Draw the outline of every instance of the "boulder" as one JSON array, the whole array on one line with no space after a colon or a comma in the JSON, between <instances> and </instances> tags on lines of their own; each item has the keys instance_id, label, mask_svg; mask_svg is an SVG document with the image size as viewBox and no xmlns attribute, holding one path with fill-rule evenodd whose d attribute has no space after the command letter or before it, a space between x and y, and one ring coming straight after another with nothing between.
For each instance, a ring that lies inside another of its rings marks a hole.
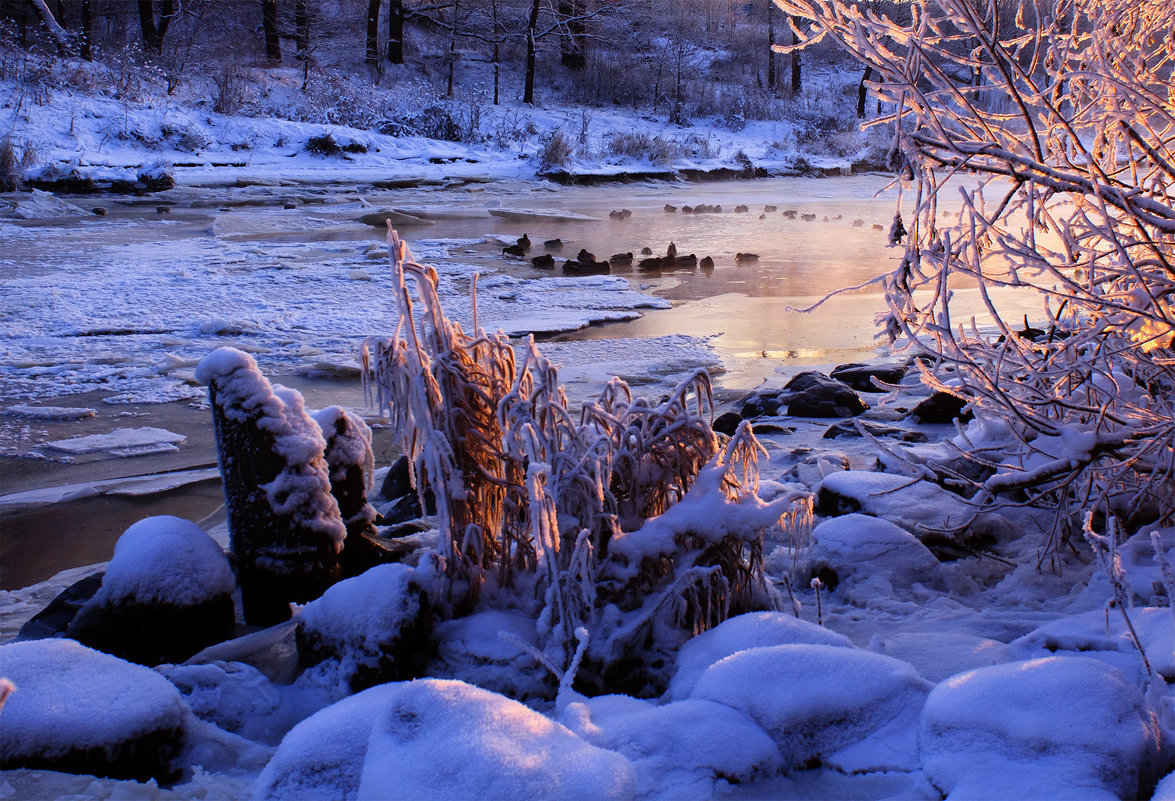
<instances>
[{"instance_id":1,"label":"boulder","mask_svg":"<svg viewBox=\"0 0 1175 801\"><path fill-rule=\"evenodd\" d=\"M919 443L927 441L927 436L923 432L886 425L870 421L860 421L861 425L869 435L879 438L888 438L910 443ZM863 437L862 433L854 423L838 422L829 427L824 433L822 438L829 439Z\"/></svg>"},{"instance_id":2,"label":"boulder","mask_svg":"<svg viewBox=\"0 0 1175 801\"><path fill-rule=\"evenodd\" d=\"M329 673L356 692L381 683L409 679L420 675L430 655L429 642L432 624L430 603L412 568L399 564L387 564L373 567L361 575L335 584L318 599L306 605L300 615L296 635L299 663L303 670L314 668L321 673Z\"/></svg>"},{"instance_id":3,"label":"boulder","mask_svg":"<svg viewBox=\"0 0 1175 801\"><path fill-rule=\"evenodd\" d=\"M787 399L787 411L789 415L805 417L849 417L862 413L869 408L852 389L842 382L815 372L804 372L796 376L785 386L785 390L792 393Z\"/></svg>"},{"instance_id":4,"label":"boulder","mask_svg":"<svg viewBox=\"0 0 1175 801\"><path fill-rule=\"evenodd\" d=\"M232 594L235 584L229 562L221 547L193 522L170 516L149 517L129 527L119 539L99 589L67 626L67 635L81 643L116 656L146 665L183 661L209 645L230 638L236 625Z\"/></svg>"},{"instance_id":5,"label":"boulder","mask_svg":"<svg viewBox=\"0 0 1175 801\"><path fill-rule=\"evenodd\" d=\"M908 369L905 364L897 363L868 364L860 363L849 363L838 366L831 371L830 377L842 381L856 391L873 392L884 392L883 388L879 387L873 382L874 378L883 383L890 384L898 384L905 375Z\"/></svg>"},{"instance_id":6,"label":"boulder","mask_svg":"<svg viewBox=\"0 0 1175 801\"><path fill-rule=\"evenodd\" d=\"M956 418L961 422L967 422L973 419L973 413L963 408L968 404L965 400L945 392L936 392L928 398L918 403L908 416L923 424L951 424Z\"/></svg>"},{"instance_id":7,"label":"boulder","mask_svg":"<svg viewBox=\"0 0 1175 801\"><path fill-rule=\"evenodd\" d=\"M21 628L15 640L22 641L64 636L70 624L82 608L97 592L101 585L105 572L97 571L72 584L60 593L40 612L28 620Z\"/></svg>"},{"instance_id":8,"label":"boulder","mask_svg":"<svg viewBox=\"0 0 1175 801\"><path fill-rule=\"evenodd\" d=\"M734 412L726 412L715 419L712 425L713 430L725 434L729 436L733 436L743 418L738 414Z\"/></svg>"},{"instance_id":9,"label":"boulder","mask_svg":"<svg viewBox=\"0 0 1175 801\"><path fill-rule=\"evenodd\" d=\"M1160 751L1158 731L1139 689L1125 680L1119 670L1096 659L1080 656L1059 656L976 669L953 677L938 685L928 699L920 722L924 773L940 790L954 798L1038 799L1043 798L1140 798L1154 780Z\"/></svg>"},{"instance_id":10,"label":"boulder","mask_svg":"<svg viewBox=\"0 0 1175 801\"><path fill-rule=\"evenodd\" d=\"M91 649L71 640L49 639L0 645L0 673L17 687L4 705L0 730L0 769L30 768L126 779L167 781L177 778L177 759L187 739L186 721L188 712L177 689L155 671Z\"/></svg>"},{"instance_id":11,"label":"boulder","mask_svg":"<svg viewBox=\"0 0 1175 801\"><path fill-rule=\"evenodd\" d=\"M829 591L836 591L848 601L866 603L872 598L890 598L901 594L916 582L925 582L935 577L940 562L914 535L888 521L862 514L849 514L823 521L812 532L813 543L808 556L813 574L819 575Z\"/></svg>"},{"instance_id":12,"label":"boulder","mask_svg":"<svg viewBox=\"0 0 1175 801\"><path fill-rule=\"evenodd\" d=\"M258 799L372 799L405 798L551 799L617 801L634 798L636 780L632 764L620 754L590 745L563 726L513 700L462 682L431 679L376 686L322 710L291 729L258 779L253 796Z\"/></svg>"},{"instance_id":13,"label":"boulder","mask_svg":"<svg viewBox=\"0 0 1175 801\"><path fill-rule=\"evenodd\" d=\"M932 684L921 679L910 664L860 649L816 644L792 644L746 649L719 661L702 673L690 697L714 701L746 713L776 741L785 771L818 763L847 772L890 770L915 770L918 766L918 717Z\"/></svg>"}]
</instances>

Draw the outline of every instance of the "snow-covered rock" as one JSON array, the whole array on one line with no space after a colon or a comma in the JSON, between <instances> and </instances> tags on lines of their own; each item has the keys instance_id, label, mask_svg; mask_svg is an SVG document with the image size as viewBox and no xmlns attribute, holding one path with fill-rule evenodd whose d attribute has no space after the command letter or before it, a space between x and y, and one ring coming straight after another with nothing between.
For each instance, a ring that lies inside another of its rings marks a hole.
<instances>
[{"instance_id":1,"label":"snow-covered rock","mask_svg":"<svg viewBox=\"0 0 1175 801\"><path fill-rule=\"evenodd\" d=\"M931 580L940 566L931 552L913 535L887 520L862 514L854 513L825 520L815 528L812 534L813 544L808 554L812 572L820 573L826 584L844 598L853 602L867 603L870 598L888 598L903 594L913 583ZM827 577L835 573L835 583Z\"/></svg>"},{"instance_id":2,"label":"snow-covered rock","mask_svg":"<svg viewBox=\"0 0 1175 801\"><path fill-rule=\"evenodd\" d=\"M344 684L357 691L385 682L403 680L419 675L427 656L431 616L429 602L413 568L400 564L375 566L359 576L335 584L319 598L304 607L299 618L297 637L300 664L333 684Z\"/></svg>"},{"instance_id":3,"label":"snow-covered rock","mask_svg":"<svg viewBox=\"0 0 1175 801\"><path fill-rule=\"evenodd\" d=\"M852 470L832 473L823 478L818 490L818 505L829 514L844 514L857 511L886 519L913 532L919 526L941 529L962 525L975 514L975 510L957 496L928 481L887 473Z\"/></svg>"},{"instance_id":4,"label":"snow-covered rock","mask_svg":"<svg viewBox=\"0 0 1175 801\"><path fill-rule=\"evenodd\" d=\"M1140 690L1126 682L1119 671L1095 659L1083 657L1052 657L973 670L945 681L933 690L923 712L921 737L923 766L928 777L952 799L1107 799L1139 797L1140 783L1148 780L1158 748L1158 727L1146 710Z\"/></svg>"},{"instance_id":5,"label":"snow-covered rock","mask_svg":"<svg viewBox=\"0 0 1175 801\"><path fill-rule=\"evenodd\" d=\"M29 767L120 778L171 778L186 735L187 710L177 689L153 670L98 652L70 640L50 639L0 645L0 675L14 683L15 689L3 707L0 731L0 767L7 769Z\"/></svg>"},{"instance_id":6,"label":"snow-covered rock","mask_svg":"<svg viewBox=\"0 0 1175 801\"><path fill-rule=\"evenodd\" d=\"M800 768L815 759L844 771L911 770L918 768L918 717L931 686L909 664L881 655L856 649L822 645L800 644L756 648L741 651L714 664L699 679L691 697L715 701L746 713L776 741L786 769Z\"/></svg>"},{"instance_id":7,"label":"snow-covered rock","mask_svg":"<svg viewBox=\"0 0 1175 801\"><path fill-rule=\"evenodd\" d=\"M1033 656L1061 652L1081 652L1089 656L1107 653L1116 655L1113 662L1124 668L1142 671L1142 663L1132 636L1119 610L1099 609L1085 613L1067 616L1045 625L1014 641L1011 646L1025 648ZM1169 682L1175 682L1175 623L1170 607L1149 607L1128 609L1131 622L1152 668Z\"/></svg>"},{"instance_id":8,"label":"snow-covered rock","mask_svg":"<svg viewBox=\"0 0 1175 801\"><path fill-rule=\"evenodd\" d=\"M437 678L458 678L486 689L526 702L530 699L549 697L553 692L551 674L541 665L528 648L541 651L533 616L518 612L492 609L439 623L434 632L437 654L426 674Z\"/></svg>"},{"instance_id":9,"label":"snow-covered rock","mask_svg":"<svg viewBox=\"0 0 1175 801\"><path fill-rule=\"evenodd\" d=\"M67 629L67 635L85 644L126 659L148 665L182 661L207 646L230 637L235 627L235 612L231 595L236 586L229 563L221 547L197 524L171 515L146 518L129 527L115 545L114 554L96 594L84 605Z\"/></svg>"},{"instance_id":10,"label":"snow-covered rock","mask_svg":"<svg viewBox=\"0 0 1175 801\"><path fill-rule=\"evenodd\" d=\"M772 739L746 715L722 704L689 698L662 706L627 696L609 695L569 703L560 715L560 722L593 745L616 751L632 761L636 772L638 798L682 801L689 798L708 799L714 796L716 779L743 782L778 771L781 765L778 749Z\"/></svg>"},{"instance_id":11,"label":"snow-covered rock","mask_svg":"<svg viewBox=\"0 0 1175 801\"><path fill-rule=\"evenodd\" d=\"M561 725L512 700L461 682L430 679L377 686L326 708L299 724L286 736L255 786L257 799L410 799L629 799L634 797L635 779L632 765L623 756L588 744Z\"/></svg>"},{"instance_id":12,"label":"snow-covered rock","mask_svg":"<svg viewBox=\"0 0 1175 801\"><path fill-rule=\"evenodd\" d=\"M733 654L752 648L792 644L814 644L844 647L853 647L848 638L817 625L780 612L755 612L732 617L717 626L690 639L679 649L676 659L677 669L666 694L669 699L683 699L689 697L702 674L712 665Z\"/></svg>"}]
</instances>

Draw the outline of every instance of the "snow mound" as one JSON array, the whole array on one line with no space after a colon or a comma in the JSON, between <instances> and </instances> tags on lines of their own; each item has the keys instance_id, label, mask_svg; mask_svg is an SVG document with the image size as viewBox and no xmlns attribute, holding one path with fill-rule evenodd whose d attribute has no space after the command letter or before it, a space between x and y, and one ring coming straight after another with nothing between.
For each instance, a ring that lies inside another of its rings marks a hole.
<instances>
[{"instance_id":1,"label":"snow mound","mask_svg":"<svg viewBox=\"0 0 1175 801\"><path fill-rule=\"evenodd\" d=\"M692 638L681 647L677 655L677 669L666 694L669 699L683 699L690 695L703 673L712 665L731 655L751 648L795 644L813 644L844 647L853 647L850 640L821 626L778 612L755 612L735 616L715 627Z\"/></svg>"},{"instance_id":2,"label":"snow mound","mask_svg":"<svg viewBox=\"0 0 1175 801\"><path fill-rule=\"evenodd\" d=\"M228 560L220 546L202 528L187 520L172 516L148 517L130 526L118 540L96 599L100 602L121 602L132 600L141 603L164 603L182 606L195 605L218 596L232 593L236 585Z\"/></svg>"},{"instance_id":3,"label":"snow mound","mask_svg":"<svg viewBox=\"0 0 1175 801\"><path fill-rule=\"evenodd\" d=\"M711 666L699 679L691 697L723 703L750 716L777 742L785 769L800 768L814 759L846 772L885 770L909 771L918 768L917 721L931 684L921 679L909 664L867 651L823 645L799 644L754 648L737 653Z\"/></svg>"},{"instance_id":4,"label":"snow mound","mask_svg":"<svg viewBox=\"0 0 1175 801\"><path fill-rule=\"evenodd\" d=\"M510 699L461 682L430 679L377 686L324 709L296 726L284 739L257 782L256 797L260 799L413 799L626 799L634 797L635 778L632 765L621 755L594 747L556 723Z\"/></svg>"},{"instance_id":5,"label":"snow mound","mask_svg":"<svg viewBox=\"0 0 1175 801\"><path fill-rule=\"evenodd\" d=\"M765 732L744 714L723 705L708 701L688 699L661 706L627 696L609 695L571 703L561 712L560 721L591 744L619 752L632 761L636 771L638 798L677 801L688 798L707 799L714 796L716 778L740 782L777 772L781 766L778 749Z\"/></svg>"},{"instance_id":6,"label":"snow mound","mask_svg":"<svg viewBox=\"0 0 1175 801\"><path fill-rule=\"evenodd\" d=\"M16 688L3 708L3 725L0 729L0 764L4 767L52 767L59 760L96 772L104 769L91 763L109 760L112 764L103 775L119 775L119 770L134 770L129 765L118 765L118 756L128 760L145 755L132 753L138 740L156 739L150 757L164 761L177 750L188 712L177 689L156 672L64 639L47 639L0 645L0 675L14 682Z\"/></svg>"},{"instance_id":7,"label":"snow mound","mask_svg":"<svg viewBox=\"0 0 1175 801\"><path fill-rule=\"evenodd\" d=\"M355 577L334 584L319 598L305 606L300 613L301 626L335 643L344 644L377 653L384 640L417 618L420 608L419 587L412 581L416 570L403 564L386 564L374 567Z\"/></svg>"},{"instance_id":8,"label":"snow mound","mask_svg":"<svg viewBox=\"0 0 1175 801\"><path fill-rule=\"evenodd\" d=\"M853 596L852 600L867 600L872 597L891 597L914 583L931 579L939 568L939 563L928 549L913 535L889 521L866 515L853 513L824 521L815 528L812 535L814 543L808 555L813 571L832 570L836 575L840 594L845 595L846 591Z\"/></svg>"},{"instance_id":9,"label":"snow mound","mask_svg":"<svg viewBox=\"0 0 1175 801\"><path fill-rule=\"evenodd\" d=\"M924 769L931 781L953 799L1136 798L1158 747L1157 727L1146 711L1141 691L1127 683L1120 671L1097 660L1083 657L1052 657L973 670L950 679L934 688L924 708L922 723L922 749Z\"/></svg>"},{"instance_id":10,"label":"snow mound","mask_svg":"<svg viewBox=\"0 0 1175 801\"><path fill-rule=\"evenodd\" d=\"M1069 616L1047 624L1014 641L1011 646L1021 646L1031 651L1110 652L1124 654L1132 666L1141 668L1141 661L1132 637L1119 611L1099 609L1081 614ZM1172 610L1168 607L1130 608L1129 616L1152 668L1168 682L1175 682L1175 627L1172 623Z\"/></svg>"},{"instance_id":11,"label":"snow mound","mask_svg":"<svg viewBox=\"0 0 1175 801\"><path fill-rule=\"evenodd\" d=\"M836 506L840 513L858 511L888 520L915 532L919 526L934 529L946 529L966 523L974 516L975 510L957 496L930 482L890 473L851 470L834 472L824 478L817 490L821 507Z\"/></svg>"}]
</instances>

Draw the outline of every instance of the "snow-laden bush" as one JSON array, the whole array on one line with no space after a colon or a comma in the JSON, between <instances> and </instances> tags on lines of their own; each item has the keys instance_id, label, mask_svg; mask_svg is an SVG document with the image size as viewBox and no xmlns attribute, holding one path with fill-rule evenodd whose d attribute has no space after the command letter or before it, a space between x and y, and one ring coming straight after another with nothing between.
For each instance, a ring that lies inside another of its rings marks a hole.
<instances>
[{"instance_id":1,"label":"snow-laden bush","mask_svg":"<svg viewBox=\"0 0 1175 801\"><path fill-rule=\"evenodd\" d=\"M902 264L883 280L891 310L884 323L891 338L906 337L935 357L923 369L924 383L967 400L976 411L1008 419L1019 442L1008 459L983 463L980 478L940 468L940 476L975 494L975 504L1028 501L1057 509L1045 554L1081 528L1080 509L1132 519L1127 526L1172 520L1175 509L1175 204L1170 188L1175 175L1175 107L1172 102L1175 6L1165 0L1024 0L1012 12L996 0L933 0L888 12L845 0L775 0L786 13L803 19L802 46L829 39L871 68L871 87L891 111L879 120L897 126L890 157L913 201L914 214L904 223L897 217L890 235L896 244L909 232ZM986 320L957 320L950 301L956 292L978 293L988 312ZM1036 325L1008 310L1014 304L1042 309ZM946 216L942 203L949 197L962 198L962 214Z\"/></svg>"},{"instance_id":2,"label":"snow-laden bush","mask_svg":"<svg viewBox=\"0 0 1175 801\"><path fill-rule=\"evenodd\" d=\"M766 531L783 524L796 533L810 525L810 501L806 494L784 493L767 503L758 498L757 458L763 450L746 424L729 439L713 431L711 387L704 370L687 379L661 404L634 397L622 380L612 379L598 399L573 415L554 367L530 341L520 364L505 333L489 334L477 325L475 280L473 334L445 317L437 292L437 271L416 263L394 231L389 233L399 318L394 336L364 343L364 375L380 409L388 412L410 462L423 508L425 491L434 491L441 542L436 557L446 585L442 594L454 615L474 610L482 593L511 592L515 605L542 598L538 621L545 660L557 675L574 674L589 635L585 674L594 685L659 695L669 654L689 636L712 627L733 614L774 605L774 591L763 578L763 541Z\"/></svg>"}]
</instances>

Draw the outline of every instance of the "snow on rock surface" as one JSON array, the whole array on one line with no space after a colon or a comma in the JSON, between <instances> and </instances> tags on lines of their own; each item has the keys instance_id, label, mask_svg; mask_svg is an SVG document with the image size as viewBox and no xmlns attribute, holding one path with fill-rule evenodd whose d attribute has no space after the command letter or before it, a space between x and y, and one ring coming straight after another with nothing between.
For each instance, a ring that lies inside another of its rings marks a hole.
<instances>
[{"instance_id":1,"label":"snow on rock surface","mask_svg":"<svg viewBox=\"0 0 1175 801\"><path fill-rule=\"evenodd\" d=\"M1007 664L970 671L947 680L933 690L923 711L921 739L924 770L932 782L953 799L1039 799L1043 798L1104 799L1139 797L1140 783L1150 779L1158 749L1158 728L1145 708L1143 696L1118 670L1092 658L1063 656Z\"/></svg>"},{"instance_id":2,"label":"snow on rock surface","mask_svg":"<svg viewBox=\"0 0 1175 801\"><path fill-rule=\"evenodd\" d=\"M683 801L690 798L707 799L714 795L717 779L742 782L777 772L781 766L778 749L770 737L746 715L727 706L709 701L689 699L660 706L627 696L609 695L569 703L560 715L560 721L593 745L616 751L633 761L636 772L638 798Z\"/></svg>"},{"instance_id":3,"label":"snow on rock surface","mask_svg":"<svg viewBox=\"0 0 1175 801\"><path fill-rule=\"evenodd\" d=\"M1045 625L1014 641L1011 646L1027 648L1031 653L1081 652L1092 657L1102 652L1113 653L1120 668L1143 671L1142 663L1130 632L1119 610L1097 609L1086 613L1064 617ZM1168 682L1175 682L1175 624L1170 607L1130 608L1129 616L1152 668Z\"/></svg>"},{"instance_id":4,"label":"snow on rock surface","mask_svg":"<svg viewBox=\"0 0 1175 801\"><path fill-rule=\"evenodd\" d=\"M732 617L717 626L690 639L679 650L676 658L677 670L665 695L672 700L688 698L701 676L710 666L731 655L751 648L795 644L813 644L851 648L852 644L848 638L815 624L778 612L753 612Z\"/></svg>"},{"instance_id":5,"label":"snow on rock surface","mask_svg":"<svg viewBox=\"0 0 1175 801\"><path fill-rule=\"evenodd\" d=\"M870 598L900 596L912 583L932 580L940 563L916 537L888 520L861 514L853 513L829 519L819 524L812 533L813 544L808 557L813 571L832 570L837 578L836 593L847 599L867 603Z\"/></svg>"},{"instance_id":6,"label":"snow on rock surface","mask_svg":"<svg viewBox=\"0 0 1175 801\"><path fill-rule=\"evenodd\" d=\"M419 612L421 604L420 590L413 580L415 569L402 564L386 564L374 567L359 576L334 584L319 598L303 607L300 618L301 626L333 641L349 644L376 652L387 637L413 620Z\"/></svg>"},{"instance_id":7,"label":"snow on rock surface","mask_svg":"<svg viewBox=\"0 0 1175 801\"><path fill-rule=\"evenodd\" d=\"M633 799L636 778L631 763L621 755L591 746L562 726L510 699L461 682L430 679L380 685L328 707L296 726L283 740L274 757L259 778L254 795L259 799L412 799Z\"/></svg>"},{"instance_id":8,"label":"snow on rock surface","mask_svg":"<svg viewBox=\"0 0 1175 801\"><path fill-rule=\"evenodd\" d=\"M976 511L957 496L932 483L889 473L852 470L831 473L824 478L818 489L819 503L822 508L836 506L838 515L854 510L885 519L914 532L920 525L937 530L961 525L972 517Z\"/></svg>"},{"instance_id":9,"label":"snow on rock surface","mask_svg":"<svg viewBox=\"0 0 1175 801\"><path fill-rule=\"evenodd\" d=\"M0 731L0 764L3 768L42 767L74 772L123 777L167 776L183 741L187 710L177 689L156 672L64 639L49 639L0 645L0 673L17 687L3 707Z\"/></svg>"},{"instance_id":10,"label":"snow on rock surface","mask_svg":"<svg viewBox=\"0 0 1175 801\"><path fill-rule=\"evenodd\" d=\"M176 605L193 605L220 595L231 593L235 588L235 581L226 555L219 545L202 529L194 523L174 516L157 516L143 519L129 527L118 540L96 599L111 602L131 600L141 603L161 602Z\"/></svg>"},{"instance_id":11,"label":"snow on rock surface","mask_svg":"<svg viewBox=\"0 0 1175 801\"><path fill-rule=\"evenodd\" d=\"M785 769L800 768L816 757L826 765L850 772L884 770L908 771L918 768L917 722L924 700L932 685L920 678L910 664L871 652L825 645L800 644L754 648L733 654L710 667L700 678L690 697L715 701L746 713L768 733L778 745Z\"/></svg>"}]
</instances>

